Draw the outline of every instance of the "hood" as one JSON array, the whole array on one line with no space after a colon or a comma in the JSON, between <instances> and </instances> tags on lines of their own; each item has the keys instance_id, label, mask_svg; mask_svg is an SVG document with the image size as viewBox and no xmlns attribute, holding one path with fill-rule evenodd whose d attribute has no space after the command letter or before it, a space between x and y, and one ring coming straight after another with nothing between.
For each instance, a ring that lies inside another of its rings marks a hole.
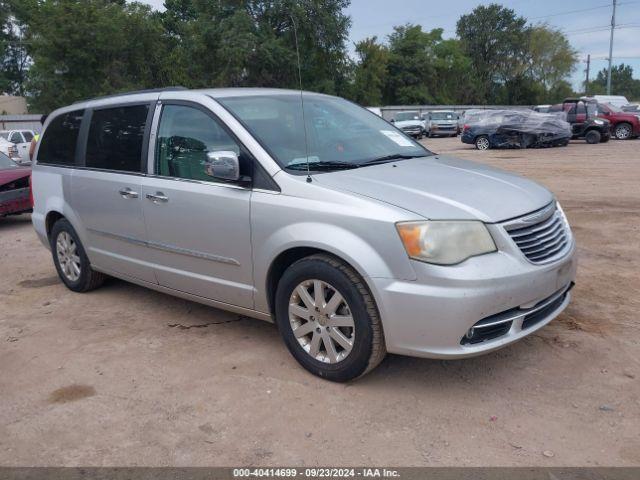
<instances>
[{"instance_id":1,"label":"hood","mask_svg":"<svg viewBox=\"0 0 640 480\"><path fill-rule=\"evenodd\" d=\"M424 125L422 121L418 120L404 120L402 121L395 121L394 125L398 128L401 129L402 127L415 126L421 127Z\"/></svg>"},{"instance_id":2,"label":"hood","mask_svg":"<svg viewBox=\"0 0 640 480\"><path fill-rule=\"evenodd\" d=\"M0 186L10 183L21 178L30 176L31 172L31 168L8 168L4 169L0 169Z\"/></svg>"},{"instance_id":3,"label":"hood","mask_svg":"<svg viewBox=\"0 0 640 480\"><path fill-rule=\"evenodd\" d=\"M447 156L431 156L313 176L318 184L339 190L351 192L397 206L429 219L446 220L467 220L476 219L491 223L514 218L544 207L553 200L553 195L544 187L528 179L487 166Z\"/></svg>"}]
</instances>

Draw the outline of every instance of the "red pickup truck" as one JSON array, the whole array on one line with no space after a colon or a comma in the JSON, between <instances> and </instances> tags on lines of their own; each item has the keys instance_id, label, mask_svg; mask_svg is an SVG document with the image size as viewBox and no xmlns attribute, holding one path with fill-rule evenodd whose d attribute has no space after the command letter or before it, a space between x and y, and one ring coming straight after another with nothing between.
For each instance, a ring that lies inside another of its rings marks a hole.
<instances>
[{"instance_id":1,"label":"red pickup truck","mask_svg":"<svg viewBox=\"0 0 640 480\"><path fill-rule=\"evenodd\" d=\"M611 132L614 137L618 139L623 140L640 136L640 114L634 113L626 112L616 106L609 104L598 103L598 117L609 120L611 124Z\"/></svg>"}]
</instances>

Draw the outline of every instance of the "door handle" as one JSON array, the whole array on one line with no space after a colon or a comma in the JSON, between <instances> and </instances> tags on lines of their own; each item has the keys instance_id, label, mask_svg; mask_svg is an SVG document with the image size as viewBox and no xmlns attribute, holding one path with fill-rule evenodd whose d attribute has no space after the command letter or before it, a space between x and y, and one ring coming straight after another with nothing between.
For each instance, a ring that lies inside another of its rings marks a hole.
<instances>
[{"instance_id":1,"label":"door handle","mask_svg":"<svg viewBox=\"0 0 640 480\"><path fill-rule=\"evenodd\" d=\"M127 187L123 189L119 190L119 194L124 198L129 199L135 199L139 197L138 193L134 191Z\"/></svg>"},{"instance_id":2,"label":"door handle","mask_svg":"<svg viewBox=\"0 0 640 480\"><path fill-rule=\"evenodd\" d=\"M146 198L153 202L154 203L167 203L170 199L161 192L157 192L154 194L146 194Z\"/></svg>"}]
</instances>

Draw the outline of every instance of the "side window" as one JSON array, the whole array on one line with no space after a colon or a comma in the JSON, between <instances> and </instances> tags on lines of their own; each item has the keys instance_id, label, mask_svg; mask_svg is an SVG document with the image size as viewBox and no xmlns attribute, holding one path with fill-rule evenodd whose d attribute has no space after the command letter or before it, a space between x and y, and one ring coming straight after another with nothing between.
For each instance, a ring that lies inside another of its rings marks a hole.
<instances>
[{"instance_id":1,"label":"side window","mask_svg":"<svg viewBox=\"0 0 640 480\"><path fill-rule=\"evenodd\" d=\"M18 132L13 132L10 137L9 141L15 144L22 143L24 143L23 139L20 133Z\"/></svg>"},{"instance_id":2,"label":"side window","mask_svg":"<svg viewBox=\"0 0 640 480\"><path fill-rule=\"evenodd\" d=\"M129 106L95 110L92 114L87 143L86 156L86 167L129 172L141 173L143 162L142 157L143 143L149 105L135 105Z\"/></svg>"},{"instance_id":3,"label":"side window","mask_svg":"<svg viewBox=\"0 0 640 480\"><path fill-rule=\"evenodd\" d=\"M157 139L156 150L156 167L158 175L178 178L209 181L217 181L207 173L208 158L206 154L217 151L232 151L239 155L242 153L240 147L236 142L222 127L218 122L204 112L196 108L180 105L165 105L162 110ZM242 171L247 168L247 159L241 157L241 175L246 173Z\"/></svg>"},{"instance_id":4,"label":"side window","mask_svg":"<svg viewBox=\"0 0 640 480\"><path fill-rule=\"evenodd\" d=\"M43 135L39 149L37 159L38 163L58 165L74 165L77 141L84 110L80 110L63 114L52 120Z\"/></svg>"},{"instance_id":5,"label":"side window","mask_svg":"<svg viewBox=\"0 0 640 480\"><path fill-rule=\"evenodd\" d=\"M27 131L23 131L22 133L25 140L25 142L31 142L33 138L33 134L31 132Z\"/></svg>"}]
</instances>

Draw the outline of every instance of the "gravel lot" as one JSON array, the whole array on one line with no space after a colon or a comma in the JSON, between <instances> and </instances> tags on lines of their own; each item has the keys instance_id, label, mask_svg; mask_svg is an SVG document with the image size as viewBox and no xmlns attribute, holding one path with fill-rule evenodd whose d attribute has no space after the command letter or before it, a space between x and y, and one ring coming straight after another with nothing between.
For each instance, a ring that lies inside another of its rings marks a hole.
<instances>
[{"instance_id":1,"label":"gravel lot","mask_svg":"<svg viewBox=\"0 0 640 480\"><path fill-rule=\"evenodd\" d=\"M0 465L124 465L226 466L273 465L388 465L403 466L531 465L554 466L640 465L640 140L595 145L574 142L566 148L477 152L457 139L429 139L424 142L433 150L491 164L538 180L556 192L571 221L579 246L580 266L572 304L560 317L536 334L504 350L475 359L445 362L389 356L375 372L349 385L332 384L309 375L289 356L274 326L185 301L114 280L95 292L82 295L69 292L58 280L48 251L37 240L28 216L0 219Z\"/></svg>"}]
</instances>

